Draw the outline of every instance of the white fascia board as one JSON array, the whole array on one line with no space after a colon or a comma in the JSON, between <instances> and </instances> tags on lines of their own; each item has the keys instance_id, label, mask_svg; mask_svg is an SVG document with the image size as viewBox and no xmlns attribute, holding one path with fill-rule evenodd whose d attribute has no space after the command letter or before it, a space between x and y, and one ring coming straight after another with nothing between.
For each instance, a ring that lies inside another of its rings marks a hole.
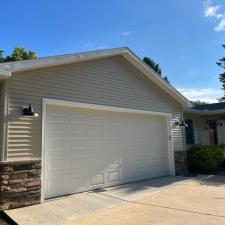
<instances>
[{"instance_id":1,"label":"white fascia board","mask_svg":"<svg viewBox=\"0 0 225 225\"><path fill-rule=\"evenodd\" d=\"M0 65L0 78L4 78L3 79L11 77L11 66L7 64L3 63L5 64Z\"/></svg>"},{"instance_id":2,"label":"white fascia board","mask_svg":"<svg viewBox=\"0 0 225 225\"><path fill-rule=\"evenodd\" d=\"M11 73L16 72L26 71L36 69L54 66L85 61L115 56L115 55L119 55L126 51L126 48L116 48L118 49L103 50L88 52L73 54L64 55L58 56L45 57L32 60L17 61L15 62L4 63L0 66L0 70L5 71L10 69Z\"/></svg>"}]
</instances>

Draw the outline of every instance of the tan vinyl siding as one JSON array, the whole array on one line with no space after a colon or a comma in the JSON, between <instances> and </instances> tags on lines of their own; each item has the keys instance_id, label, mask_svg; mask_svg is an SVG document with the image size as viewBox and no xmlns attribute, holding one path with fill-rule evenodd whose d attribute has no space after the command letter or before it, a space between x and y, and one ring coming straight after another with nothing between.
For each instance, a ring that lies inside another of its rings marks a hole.
<instances>
[{"instance_id":1,"label":"tan vinyl siding","mask_svg":"<svg viewBox=\"0 0 225 225\"><path fill-rule=\"evenodd\" d=\"M220 120L220 121L222 124L222 126L218 126L217 128L218 136L218 143L221 144L225 144L225 120Z\"/></svg>"},{"instance_id":2,"label":"tan vinyl siding","mask_svg":"<svg viewBox=\"0 0 225 225\"><path fill-rule=\"evenodd\" d=\"M14 74L10 80L9 84L10 102L9 106L8 143L8 159L31 158L41 157L41 138L42 132L41 128L42 114L42 98L49 98L105 105L155 111L172 113L173 118L180 119L181 115L181 105L172 98L137 70L121 56L117 56L98 60L53 67ZM36 112L41 116L31 119L22 118L21 113L21 106L32 103ZM181 128L174 128L173 134L175 150L183 150L183 136Z\"/></svg>"}]
</instances>

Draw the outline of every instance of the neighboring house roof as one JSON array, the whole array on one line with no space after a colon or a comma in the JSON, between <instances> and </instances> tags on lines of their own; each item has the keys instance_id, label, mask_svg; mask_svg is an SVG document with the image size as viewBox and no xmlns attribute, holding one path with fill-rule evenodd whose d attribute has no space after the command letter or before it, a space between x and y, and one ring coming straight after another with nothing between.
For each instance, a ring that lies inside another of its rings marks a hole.
<instances>
[{"instance_id":1,"label":"neighboring house roof","mask_svg":"<svg viewBox=\"0 0 225 225\"><path fill-rule=\"evenodd\" d=\"M144 74L155 83L159 86L166 92L180 103L181 103L183 107L187 108L193 106L184 96L161 77L128 48L124 47L122 48L118 48L103 50L93 51L74 54L69 54L57 56L53 56L40 58L32 60L16 61L17 62L0 63L0 78L7 78L11 77L12 73L31 70L60 65L97 59L115 56L121 55L125 58L140 71Z\"/></svg>"},{"instance_id":2,"label":"neighboring house roof","mask_svg":"<svg viewBox=\"0 0 225 225\"><path fill-rule=\"evenodd\" d=\"M219 103L215 103L209 104L199 105L192 108L195 109L204 111L208 110L206 111L218 110L225 109L225 102L221 102Z\"/></svg>"},{"instance_id":3,"label":"neighboring house roof","mask_svg":"<svg viewBox=\"0 0 225 225\"><path fill-rule=\"evenodd\" d=\"M224 114L225 112L225 102L220 102L222 103L215 103L200 105L196 106L192 108L186 109L185 112L186 112L202 115L207 115L220 114Z\"/></svg>"}]
</instances>

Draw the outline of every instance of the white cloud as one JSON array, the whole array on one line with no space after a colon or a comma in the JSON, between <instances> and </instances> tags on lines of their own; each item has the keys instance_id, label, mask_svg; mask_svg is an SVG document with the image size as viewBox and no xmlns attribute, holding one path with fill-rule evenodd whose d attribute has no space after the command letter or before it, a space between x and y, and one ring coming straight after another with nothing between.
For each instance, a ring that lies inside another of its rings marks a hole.
<instances>
[{"instance_id":1,"label":"white cloud","mask_svg":"<svg viewBox=\"0 0 225 225\"><path fill-rule=\"evenodd\" d=\"M213 29L217 32L222 31L225 29L225 12L221 12L222 10L222 9L220 5L213 5L213 0L206 0L204 3L204 16L213 19L217 24L217 26Z\"/></svg>"},{"instance_id":2,"label":"white cloud","mask_svg":"<svg viewBox=\"0 0 225 225\"><path fill-rule=\"evenodd\" d=\"M219 14L218 13L218 11L220 8L219 4L218 6L211 6L205 7L204 13L205 17L216 17L217 19L218 14L219 16L219 18L221 14Z\"/></svg>"},{"instance_id":3,"label":"white cloud","mask_svg":"<svg viewBox=\"0 0 225 225\"><path fill-rule=\"evenodd\" d=\"M124 36L128 36L134 33L134 31L132 30L130 31L123 31L122 34Z\"/></svg>"},{"instance_id":4,"label":"white cloud","mask_svg":"<svg viewBox=\"0 0 225 225\"><path fill-rule=\"evenodd\" d=\"M217 99L218 98L222 96L223 96L223 94L222 90L213 88L205 88L201 89L195 88L179 88L178 91L180 91L184 96L190 100L200 100L205 101L210 103L217 102L218 102Z\"/></svg>"},{"instance_id":5,"label":"white cloud","mask_svg":"<svg viewBox=\"0 0 225 225\"><path fill-rule=\"evenodd\" d=\"M218 31L223 31L225 28L225 19L224 17L214 29L215 31L220 32Z\"/></svg>"}]
</instances>

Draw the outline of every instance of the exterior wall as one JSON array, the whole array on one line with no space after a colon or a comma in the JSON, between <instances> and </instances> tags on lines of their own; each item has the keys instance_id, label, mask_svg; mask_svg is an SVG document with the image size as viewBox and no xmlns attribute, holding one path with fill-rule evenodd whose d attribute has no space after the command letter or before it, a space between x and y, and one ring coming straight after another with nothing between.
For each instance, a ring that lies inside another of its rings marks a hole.
<instances>
[{"instance_id":1,"label":"exterior wall","mask_svg":"<svg viewBox=\"0 0 225 225\"><path fill-rule=\"evenodd\" d=\"M41 195L41 160L29 160L27 161L18 161L4 162L0 162L0 170L1 174L0 179L0 211L19 207L31 205L35 204L40 203Z\"/></svg>"},{"instance_id":2,"label":"exterior wall","mask_svg":"<svg viewBox=\"0 0 225 225\"><path fill-rule=\"evenodd\" d=\"M42 117L42 97L49 98L89 103L113 106L172 113L173 119L180 119L181 115L181 105L178 103L136 69L121 56L74 64L71 64L26 72L14 74L9 81L9 96L8 141L7 150L8 160L41 158L41 141L42 129L41 125ZM182 128L173 128L173 133L174 147L176 151L184 151L183 136ZM39 114L39 118L22 118L21 105L33 104L35 111Z\"/></svg>"},{"instance_id":3,"label":"exterior wall","mask_svg":"<svg viewBox=\"0 0 225 225\"><path fill-rule=\"evenodd\" d=\"M217 128L218 136L218 143L221 144L225 144L225 120L223 119L221 120L219 121L221 121L223 125L222 126L218 126Z\"/></svg>"},{"instance_id":4,"label":"exterior wall","mask_svg":"<svg viewBox=\"0 0 225 225\"><path fill-rule=\"evenodd\" d=\"M223 126L217 126L218 140L218 144L225 144L225 116L223 115L214 115L210 116L196 115L185 113L184 116L187 119L191 119L193 120L194 132L195 144L206 144L204 145L210 144L209 139L209 132L207 128L207 123L206 125L207 120L216 120L222 122Z\"/></svg>"}]
</instances>

